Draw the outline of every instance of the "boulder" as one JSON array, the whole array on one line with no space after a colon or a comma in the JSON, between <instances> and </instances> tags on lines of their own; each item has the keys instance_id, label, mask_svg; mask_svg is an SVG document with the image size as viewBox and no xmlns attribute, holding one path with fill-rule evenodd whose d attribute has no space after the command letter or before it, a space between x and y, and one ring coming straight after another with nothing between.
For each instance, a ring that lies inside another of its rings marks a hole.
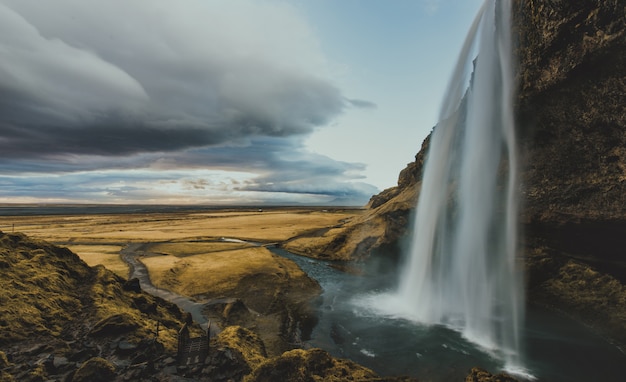
<instances>
[{"instance_id":1,"label":"boulder","mask_svg":"<svg viewBox=\"0 0 626 382\"><path fill-rule=\"evenodd\" d=\"M103 319L95 324L90 333L93 336L108 336L126 333L134 330L140 326L134 317L126 313L122 313L120 314L115 314Z\"/></svg>"},{"instance_id":2,"label":"boulder","mask_svg":"<svg viewBox=\"0 0 626 382\"><path fill-rule=\"evenodd\" d=\"M85 362L75 373L71 381L74 382L109 382L115 379L116 375L115 367L108 361L99 357L94 357Z\"/></svg>"}]
</instances>

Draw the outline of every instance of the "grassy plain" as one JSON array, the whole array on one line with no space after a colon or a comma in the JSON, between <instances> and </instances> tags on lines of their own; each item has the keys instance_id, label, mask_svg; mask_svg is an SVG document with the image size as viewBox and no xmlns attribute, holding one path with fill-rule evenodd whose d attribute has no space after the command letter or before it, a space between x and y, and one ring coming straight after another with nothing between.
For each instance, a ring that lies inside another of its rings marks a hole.
<instances>
[{"instance_id":1,"label":"grassy plain","mask_svg":"<svg viewBox=\"0 0 626 382\"><path fill-rule=\"evenodd\" d=\"M270 354L277 355L292 348L291 342L300 334L300 324L311 328L312 322L308 301L319 294L319 285L308 277L294 262L273 254L264 244L281 243L297 239L321 238L335 227L345 224L363 212L357 209L278 208L263 210L235 210L184 212L75 215L0 216L0 230L21 232L33 238L45 240L70 249L91 266L101 264L124 278L128 278L128 265L121 259L120 251L129 244L138 244L133 251L146 266L153 285L203 301L212 301L205 312L211 320L221 326L238 325L249 327L259 334ZM246 309L238 308L243 303ZM294 316L298 324L293 325Z\"/></svg>"},{"instance_id":2,"label":"grassy plain","mask_svg":"<svg viewBox=\"0 0 626 382\"><path fill-rule=\"evenodd\" d=\"M142 260L147 266L154 284L170 287L181 294L194 295L219 286L233 286L234 281L253 273L284 274L285 263L276 259L264 248L255 247L245 243L225 241L230 238L261 243L275 243L293 239L320 236L329 230L349 221L363 211L358 209L283 208L274 208L261 211L256 209L243 209L156 213L101 214L22 216L0 216L0 230L8 232L13 230L69 248L91 266L101 264L124 277L128 277L128 268L119 256L119 252L127 243L152 243Z\"/></svg>"}]
</instances>

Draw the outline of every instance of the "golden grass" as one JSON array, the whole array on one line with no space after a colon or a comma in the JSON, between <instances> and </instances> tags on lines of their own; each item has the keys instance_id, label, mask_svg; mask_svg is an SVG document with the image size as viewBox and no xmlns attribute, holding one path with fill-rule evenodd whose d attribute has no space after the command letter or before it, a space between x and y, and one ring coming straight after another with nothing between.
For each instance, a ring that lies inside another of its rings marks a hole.
<instances>
[{"instance_id":1,"label":"golden grass","mask_svg":"<svg viewBox=\"0 0 626 382\"><path fill-rule=\"evenodd\" d=\"M133 342L145 338L151 338L155 333L157 324L157 320L165 319L170 325L160 325L159 337L159 341L165 346L168 351L175 351L177 344L177 335L181 325L168 309L162 306L158 306L159 313L159 317L152 317L148 314L144 313L133 307L132 299L130 298L128 293L124 293L121 289L121 284L115 281L114 275L101 267L96 267L96 282L91 286L90 294L93 299L93 305L95 316L99 321L103 321L115 316L123 316L126 324L133 324L137 327L129 338Z\"/></svg>"},{"instance_id":2,"label":"golden grass","mask_svg":"<svg viewBox=\"0 0 626 382\"><path fill-rule=\"evenodd\" d=\"M199 254L188 257L180 258L168 255L143 258L142 261L148 268L151 280L154 285L167 288L184 295L191 296L202 294L208 292L229 291L235 289L242 278L251 274L261 274L284 275L286 271L284 265L265 247L252 247L250 248ZM291 269L292 277L299 274L297 269Z\"/></svg>"},{"instance_id":3,"label":"golden grass","mask_svg":"<svg viewBox=\"0 0 626 382\"><path fill-rule=\"evenodd\" d=\"M127 265L121 258L119 253L122 247L118 245L67 245L68 249L75 253L90 266L102 265L123 278L127 278L129 270Z\"/></svg>"},{"instance_id":4,"label":"golden grass","mask_svg":"<svg viewBox=\"0 0 626 382\"><path fill-rule=\"evenodd\" d=\"M160 243L150 246L150 252L157 254L170 255L178 257L184 257L213 252L231 251L237 249L249 248L253 245L245 243L221 242L217 241L203 242L186 242L174 242Z\"/></svg>"},{"instance_id":5,"label":"golden grass","mask_svg":"<svg viewBox=\"0 0 626 382\"><path fill-rule=\"evenodd\" d=\"M322 235L325 231L352 219L364 211L359 209L338 209L334 210L278 208L263 211L253 210L223 210L196 212L84 215L22 216L0 216L0 229L9 232L14 228L34 238L43 239L59 245L66 246L79 255L86 262L91 265L101 264L123 277L127 277L128 269L117 255L121 247L130 242L154 242L151 252L171 255L172 259L158 259L150 258L147 262L151 275L157 283L161 280L167 284L165 276L151 273L201 267L191 272L187 270L178 282L185 283L193 278L185 274L203 277L203 268L211 269L223 267L222 273L235 268L225 264L242 257L234 249L247 248L247 244L220 242L220 238L235 238L265 243L280 242L297 237L305 238ZM249 262L237 260L233 262L248 267L267 261L267 254L255 259L264 250L256 249L243 256ZM203 289L199 286L190 285L186 294ZM188 266L183 262L177 263L178 257L191 259ZM205 260L210 252L210 261Z\"/></svg>"},{"instance_id":6,"label":"golden grass","mask_svg":"<svg viewBox=\"0 0 626 382\"><path fill-rule=\"evenodd\" d=\"M0 229L9 232L14 224L16 231L25 233L31 237L39 238L54 242L98 243L103 244L135 242L151 242L186 239L231 237L264 242L283 241L310 231L335 226L345 219L349 219L361 213L360 209L323 211L314 209L290 209L282 210L278 209L264 212L240 211L227 212L177 213L59 216L0 216Z\"/></svg>"}]
</instances>

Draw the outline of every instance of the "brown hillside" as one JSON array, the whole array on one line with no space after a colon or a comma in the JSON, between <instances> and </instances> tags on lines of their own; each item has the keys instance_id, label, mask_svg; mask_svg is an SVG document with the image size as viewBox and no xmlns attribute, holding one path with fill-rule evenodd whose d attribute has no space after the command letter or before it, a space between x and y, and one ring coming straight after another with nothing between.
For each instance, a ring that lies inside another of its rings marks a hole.
<instances>
[{"instance_id":1,"label":"brown hillside","mask_svg":"<svg viewBox=\"0 0 626 382\"><path fill-rule=\"evenodd\" d=\"M257 334L243 327L229 326L210 341L209 354L205 362L190 366L180 365L176 358L177 334L188 317L172 304L142 292L135 281L128 282L101 266L90 268L71 251L19 234L7 234L0 231L0 367L0 381L40 382L50 380L75 382L120 381L168 381L209 382L282 380L286 381L319 380L411 382L412 378L381 378L372 371L352 362L334 358L321 349L291 351L275 357L268 357L265 344ZM199 328L192 326L191 335L197 337L203 334Z\"/></svg>"}]
</instances>

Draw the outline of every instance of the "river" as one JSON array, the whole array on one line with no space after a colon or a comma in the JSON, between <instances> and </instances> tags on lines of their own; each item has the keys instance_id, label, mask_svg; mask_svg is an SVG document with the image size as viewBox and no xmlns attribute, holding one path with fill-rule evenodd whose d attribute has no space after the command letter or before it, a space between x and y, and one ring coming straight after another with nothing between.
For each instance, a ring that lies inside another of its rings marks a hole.
<instances>
[{"instance_id":1,"label":"river","mask_svg":"<svg viewBox=\"0 0 626 382\"><path fill-rule=\"evenodd\" d=\"M363 304L369 294L382 292L389 287L389 276L368 274L365 268L362 273L345 272L335 269L332 263L301 257L277 248L272 251L296 262L302 269L319 282L324 291L318 312L319 322L306 342L309 346L323 348L335 356L351 359L384 375L409 375L417 377L422 381L462 381L471 367L477 366L493 372L499 372L504 365L496 356L464 339L458 332L443 326L425 326L404 319L380 316ZM622 381L626 372L626 355L613 345L584 326L562 315L536 307L530 307L527 311L526 323L522 331L525 347L525 366L530 374L540 381L568 382L583 381Z\"/></svg>"},{"instance_id":2,"label":"river","mask_svg":"<svg viewBox=\"0 0 626 382\"><path fill-rule=\"evenodd\" d=\"M408 375L417 377L422 381L462 381L471 367L477 366L493 372L499 372L504 365L496 356L464 339L458 332L444 326L426 326L400 318L380 316L363 303L370 294L383 292L385 288L389 288L389 274L368 273L367 269L360 269L356 272L346 272L337 268L335 263L298 256L279 248L269 248L276 254L294 261L311 277L319 282L323 290L318 306L318 324L313 330L310 338L304 338L307 347L318 347L330 352L333 356L350 359L372 369L382 375ZM526 347L525 365L529 372L539 381L569 382L584 381L622 381L626 371L626 355L617 348L585 327L559 314L538 308L530 308L527 312L526 324L523 330L523 336ZM128 244L121 252L122 257L131 267L131 277L139 278L142 290L177 304L182 309L191 313L195 321L206 329L208 322L201 312L205 304L152 285L145 267L138 259L147 244ZM217 328L213 325L211 329L213 336Z\"/></svg>"}]
</instances>

